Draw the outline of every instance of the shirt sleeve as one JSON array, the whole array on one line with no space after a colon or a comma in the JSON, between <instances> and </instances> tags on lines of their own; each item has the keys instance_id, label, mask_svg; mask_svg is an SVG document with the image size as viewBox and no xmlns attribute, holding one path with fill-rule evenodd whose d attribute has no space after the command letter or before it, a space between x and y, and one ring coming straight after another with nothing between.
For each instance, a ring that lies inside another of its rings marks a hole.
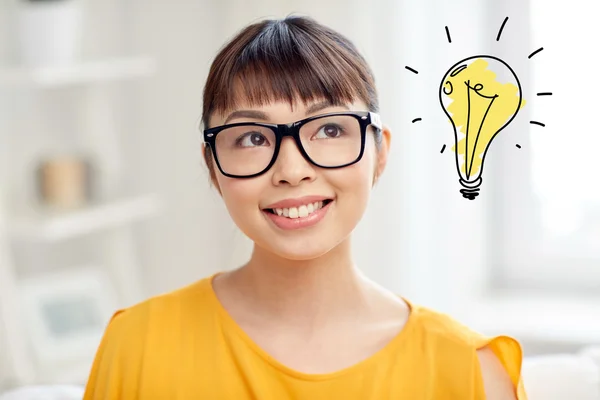
<instances>
[{"instance_id":1,"label":"shirt sleeve","mask_svg":"<svg viewBox=\"0 0 600 400\"><path fill-rule=\"evenodd\" d=\"M477 340L476 347L479 349L486 347L492 350L507 372L512 382L516 389L518 400L527 400L527 397L521 373L522 367L523 356L521 347L518 341L508 336L496 336L498 337L488 338Z\"/></svg>"},{"instance_id":2,"label":"shirt sleeve","mask_svg":"<svg viewBox=\"0 0 600 400\"><path fill-rule=\"evenodd\" d=\"M135 372L139 367L139 352L132 338L136 330L131 326L134 322L125 310L120 310L115 313L109 322L95 356L86 387L83 400L100 400L137 399L137 378L140 375Z\"/></svg>"}]
</instances>

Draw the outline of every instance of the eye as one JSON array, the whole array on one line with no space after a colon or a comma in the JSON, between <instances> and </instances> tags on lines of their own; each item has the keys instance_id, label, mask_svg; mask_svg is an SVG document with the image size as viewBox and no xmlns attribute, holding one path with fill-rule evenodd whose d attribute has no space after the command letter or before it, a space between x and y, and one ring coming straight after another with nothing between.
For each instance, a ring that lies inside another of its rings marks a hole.
<instances>
[{"instance_id":1,"label":"eye","mask_svg":"<svg viewBox=\"0 0 600 400\"><path fill-rule=\"evenodd\" d=\"M236 144L241 147L253 147L268 146L269 143L266 137L260 133L256 132L249 132L239 137L236 141Z\"/></svg>"},{"instance_id":2,"label":"eye","mask_svg":"<svg viewBox=\"0 0 600 400\"><path fill-rule=\"evenodd\" d=\"M337 125L333 124L328 124L321 127L321 128L317 133L314 138L321 139L329 139L336 138L342 135L343 133L343 128Z\"/></svg>"}]
</instances>

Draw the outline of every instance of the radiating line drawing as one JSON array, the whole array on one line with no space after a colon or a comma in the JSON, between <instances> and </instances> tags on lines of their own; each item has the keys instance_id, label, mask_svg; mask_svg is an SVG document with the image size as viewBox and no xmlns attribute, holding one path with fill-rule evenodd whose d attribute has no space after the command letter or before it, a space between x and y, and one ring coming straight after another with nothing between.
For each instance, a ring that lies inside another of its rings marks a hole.
<instances>
[{"instance_id":1,"label":"radiating line drawing","mask_svg":"<svg viewBox=\"0 0 600 400\"><path fill-rule=\"evenodd\" d=\"M496 41L499 41L503 30L505 25L508 20L508 16L507 18L506 16L501 26L497 36Z\"/></svg>"},{"instance_id":2,"label":"radiating line drawing","mask_svg":"<svg viewBox=\"0 0 600 400\"><path fill-rule=\"evenodd\" d=\"M542 47L538 49L531 53L528 57L530 59L535 55L542 51L544 48Z\"/></svg>"}]
</instances>

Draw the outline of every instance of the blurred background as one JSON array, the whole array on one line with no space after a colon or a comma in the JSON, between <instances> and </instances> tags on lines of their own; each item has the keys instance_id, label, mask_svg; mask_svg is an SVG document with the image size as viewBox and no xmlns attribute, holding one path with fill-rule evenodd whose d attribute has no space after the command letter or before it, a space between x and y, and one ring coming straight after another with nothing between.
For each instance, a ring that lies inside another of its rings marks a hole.
<instances>
[{"instance_id":1,"label":"blurred background","mask_svg":"<svg viewBox=\"0 0 600 400\"><path fill-rule=\"evenodd\" d=\"M595 118L600 102L592 89L598 58L592 50L600 38L590 1L572 0L568 4L538 0L481 1L333 0L324 1L259 0L0 0L0 391L16 385L50 383L84 383L106 323L115 310L193 282L219 270L234 268L245 262L252 245L233 225L215 190L211 189L201 155L202 135L194 128L201 113L202 90L211 61L225 41L246 25L266 17L282 18L291 13L307 14L350 37L373 68L380 93L382 119L393 131L391 161L373 194L372 205L355 233L354 247L358 265L370 278L418 303L438 309L487 334L511 334L521 341L526 355L571 351L600 342L600 161L600 134ZM486 157L481 193L474 202L462 198L452 150L455 137L437 98L441 78L452 64L476 54L491 54L509 63L519 78L526 104L512 123L495 138Z\"/></svg>"}]
</instances>

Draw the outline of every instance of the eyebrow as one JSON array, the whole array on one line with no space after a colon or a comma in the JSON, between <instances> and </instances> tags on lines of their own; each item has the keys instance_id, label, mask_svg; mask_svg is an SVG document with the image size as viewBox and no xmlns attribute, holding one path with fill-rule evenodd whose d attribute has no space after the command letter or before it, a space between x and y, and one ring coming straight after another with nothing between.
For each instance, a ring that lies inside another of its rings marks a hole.
<instances>
[{"instance_id":1,"label":"eyebrow","mask_svg":"<svg viewBox=\"0 0 600 400\"><path fill-rule=\"evenodd\" d=\"M223 124L227 124L230 121L237 118L248 118L260 120L265 120L265 121L269 119L268 114L262 111L254 110L238 110L231 113L225 120ZM306 114L307 116L315 113L324 109L335 106L331 102L327 101L317 103L313 104L307 109ZM348 106L342 105L336 105L343 108L349 110Z\"/></svg>"},{"instance_id":2,"label":"eyebrow","mask_svg":"<svg viewBox=\"0 0 600 400\"><path fill-rule=\"evenodd\" d=\"M262 120L268 120L268 115L264 112L256 110L238 110L233 112L228 116L224 122L226 124L233 119L240 118L248 118Z\"/></svg>"},{"instance_id":3,"label":"eyebrow","mask_svg":"<svg viewBox=\"0 0 600 400\"><path fill-rule=\"evenodd\" d=\"M324 109L336 106L341 107L347 110L349 110L350 109L346 106L342 104L336 105L332 103L329 101L324 101L322 102L313 104L307 109L306 114L307 116L311 114L313 114Z\"/></svg>"}]
</instances>

